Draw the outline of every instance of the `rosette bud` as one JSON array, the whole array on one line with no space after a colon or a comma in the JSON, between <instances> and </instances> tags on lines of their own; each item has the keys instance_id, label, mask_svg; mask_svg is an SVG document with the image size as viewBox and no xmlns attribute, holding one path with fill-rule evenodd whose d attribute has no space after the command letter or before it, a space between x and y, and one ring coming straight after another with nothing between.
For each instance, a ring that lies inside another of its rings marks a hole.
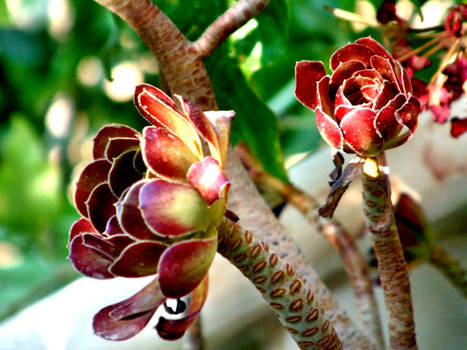
<instances>
[{"instance_id":1,"label":"rosette bud","mask_svg":"<svg viewBox=\"0 0 467 350\"><path fill-rule=\"evenodd\" d=\"M111 125L103 127L94 138L93 161L83 169L76 184L75 203L83 217L74 223L70 231L69 242L70 258L77 270L90 277L104 279L116 277L139 277L157 274L155 279L143 289L127 300L104 308L95 316L93 326L96 334L110 340L123 340L133 336L145 327L158 307L168 298L180 298L192 292L187 316L181 319L169 320L161 317L156 328L163 339L175 339L181 337L186 329L196 318L206 298L207 286L207 273L217 249L217 228L225 212L230 183L223 172L233 111L206 112L182 97L177 96L178 104L160 90L150 85L143 84L136 87L134 102L140 113L153 125L145 128L141 134L124 125Z\"/></svg>"},{"instance_id":2,"label":"rosette bud","mask_svg":"<svg viewBox=\"0 0 467 350\"><path fill-rule=\"evenodd\" d=\"M401 145L409 139L416 128L420 105L418 101L412 94L411 80L405 69L391 55L383 46L371 38L367 37L348 44L338 50L332 55L330 63L332 74L327 76L323 63L315 61L299 61L296 66L296 97L303 104L315 112L318 130L327 143L336 149L366 157L372 157L387 149Z\"/></svg>"}]
</instances>

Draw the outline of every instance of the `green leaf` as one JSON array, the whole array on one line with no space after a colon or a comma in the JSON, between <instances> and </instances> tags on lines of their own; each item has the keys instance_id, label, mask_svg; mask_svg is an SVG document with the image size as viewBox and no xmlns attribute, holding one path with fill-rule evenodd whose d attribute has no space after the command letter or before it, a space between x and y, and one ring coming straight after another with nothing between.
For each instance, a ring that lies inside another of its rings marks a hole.
<instances>
[{"instance_id":1,"label":"green leaf","mask_svg":"<svg viewBox=\"0 0 467 350\"><path fill-rule=\"evenodd\" d=\"M423 22L423 15L422 10L421 8L426 1L427 0L410 0L410 1L414 6L417 13L420 17Z\"/></svg>"},{"instance_id":2,"label":"green leaf","mask_svg":"<svg viewBox=\"0 0 467 350\"><path fill-rule=\"evenodd\" d=\"M295 154L313 151L317 150L322 144L322 139L317 129L315 119L309 112L299 115L290 115L282 119L281 120L281 144L284 152L284 156L288 157Z\"/></svg>"},{"instance_id":3,"label":"green leaf","mask_svg":"<svg viewBox=\"0 0 467 350\"><path fill-rule=\"evenodd\" d=\"M6 1L2 0L1 2L0 0L0 26L5 27L10 25L11 23L11 22L7 7L6 6Z\"/></svg>"},{"instance_id":4,"label":"green leaf","mask_svg":"<svg viewBox=\"0 0 467 350\"><path fill-rule=\"evenodd\" d=\"M61 175L58 168L52 166L47 160L43 147L35 133L24 117L16 116L11 119L10 126L1 144L0 185L0 221L6 230L7 237L20 242L23 245L33 239L47 240L49 233L50 225L54 222L62 205L61 190Z\"/></svg>"},{"instance_id":5,"label":"green leaf","mask_svg":"<svg viewBox=\"0 0 467 350\"><path fill-rule=\"evenodd\" d=\"M283 163L283 158L279 140L279 135L278 122L276 116L263 101L262 102L251 89L237 64L237 61L233 58L228 56L225 44L216 50L213 55L206 60L206 64L211 77L220 109L235 109L236 115L232 127L231 141L234 144L242 140L246 142L255 154L260 160L267 171L287 182L287 175Z\"/></svg>"},{"instance_id":6,"label":"green leaf","mask_svg":"<svg viewBox=\"0 0 467 350\"><path fill-rule=\"evenodd\" d=\"M240 63L240 67L249 80L252 74L256 71L264 67L270 67L284 58L287 54L287 43L289 24L289 13L288 2L284 0L272 1L256 18L251 20L244 26L238 30L229 38L232 51L238 56Z\"/></svg>"}]
</instances>

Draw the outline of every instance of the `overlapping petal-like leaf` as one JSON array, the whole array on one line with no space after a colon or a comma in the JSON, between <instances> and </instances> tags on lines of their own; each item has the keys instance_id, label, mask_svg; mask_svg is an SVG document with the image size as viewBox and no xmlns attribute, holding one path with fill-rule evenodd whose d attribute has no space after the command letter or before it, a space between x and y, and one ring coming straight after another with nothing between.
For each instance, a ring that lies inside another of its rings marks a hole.
<instances>
[{"instance_id":1,"label":"overlapping petal-like leaf","mask_svg":"<svg viewBox=\"0 0 467 350\"><path fill-rule=\"evenodd\" d=\"M101 128L94 138L93 141L93 158L96 159L104 158L107 146L111 139L119 137L120 138L124 137L127 138L135 138L137 134L137 131L127 126L118 124L112 124Z\"/></svg>"},{"instance_id":2,"label":"overlapping petal-like leaf","mask_svg":"<svg viewBox=\"0 0 467 350\"><path fill-rule=\"evenodd\" d=\"M148 323L159 306L165 302L166 298L160 291L158 280L156 278L140 291L128 299L113 305L108 306L99 311L94 317L93 322L93 326L95 334L103 338L110 340L125 340L132 337L141 331Z\"/></svg>"},{"instance_id":3,"label":"overlapping petal-like leaf","mask_svg":"<svg viewBox=\"0 0 467 350\"><path fill-rule=\"evenodd\" d=\"M100 232L104 232L106 228L107 222L112 216L116 214L114 203L115 205L117 198L112 192L110 186L106 183L102 183L96 186L90 195L86 203L87 209L89 214L89 218L95 228Z\"/></svg>"},{"instance_id":4,"label":"overlapping petal-like leaf","mask_svg":"<svg viewBox=\"0 0 467 350\"><path fill-rule=\"evenodd\" d=\"M230 187L230 183L222 169L217 161L210 157L206 157L201 161L192 165L187 175L188 180L207 202L210 206L215 201L221 199L225 199L228 191Z\"/></svg>"},{"instance_id":5,"label":"overlapping petal-like leaf","mask_svg":"<svg viewBox=\"0 0 467 350\"><path fill-rule=\"evenodd\" d=\"M212 237L207 239L196 239L184 241L175 244L164 252L160 259L158 271L160 287L164 295L173 298L182 297L190 292L199 285L204 278L209 268L217 250L217 237Z\"/></svg>"},{"instance_id":6,"label":"overlapping petal-like leaf","mask_svg":"<svg viewBox=\"0 0 467 350\"><path fill-rule=\"evenodd\" d=\"M412 96L412 86L410 77L399 62L393 59L389 52L381 45L368 36L348 44L336 51L331 58L332 75L327 76L321 63L312 61L299 61L296 67L296 98L315 112L318 129L325 141L333 147L347 152L356 153L362 157L375 156L386 149L398 146L408 140L416 128L420 106L416 98Z\"/></svg>"},{"instance_id":7,"label":"overlapping petal-like leaf","mask_svg":"<svg viewBox=\"0 0 467 350\"><path fill-rule=\"evenodd\" d=\"M191 165L199 160L197 156L191 152L187 145L174 135L165 129L154 127L146 127L143 132L143 137L141 141L142 147L142 154L145 162L153 172L164 178L179 181L186 181L186 175L188 170Z\"/></svg>"},{"instance_id":8,"label":"overlapping petal-like leaf","mask_svg":"<svg viewBox=\"0 0 467 350\"><path fill-rule=\"evenodd\" d=\"M76 183L75 191L74 196L75 205L82 216L88 217L88 211L86 203L91 193L97 185L107 181L108 172L110 169L112 164L105 159L100 159L95 161L88 164L82 171Z\"/></svg>"},{"instance_id":9,"label":"overlapping petal-like leaf","mask_svg":"<svg viewBox=\"0 0 467 350\"><path fill-rule=\"evenodd\" d=\"M188 121L176 108L175 103L158 89L148 84L141 84L136 87L134 102L139 111L148 121L157 126L165 128L173 134L182 139L185 143L196 156L201 157L202 155L201 143L198 135L193 127Z\"/></svg>"},{"instance_id":10,"label":"overlapping petal-like leaf","mask_svg":"<svg viewBox=\"0 0 467 350\"><path fill-rule=\"evenodd\" d=\"M207 296L207 273L217 249L217 226L224 215L230 183L222 170L227 154L231 122L234 115L232 111L205 112L185 98L178 97L180 107L168 96L157 88L144 84L136 88L134 102L141 114L154 125L145 128L142 135L128 127L116 124L103 127L94 138L93 151L94 160L80 173L75 192L75 203L83 217L71 227L69 238L70 258L77 270L90 277L104 279L116 277L138 277L157 274L155 279L142 290L126 300L103 309L96 314L93 325L96 334L108 340L123 340L132 337L145 327L158 307L169 297L180 297L193 292L187 316L177 320L161 319L156 329L164 339L178 339L195 320ZM202 154L204 140L210 150L208 155Z\"/></svg>"},{"instance_id":11,"label":"overlapping petal-like leaf","mask_svg":"<svg viewBox=\"0 0 467 350\"><path fill-rule=\"evenodd\" d=\"M140 191L139 198L139 206L143 217L148 227L155 233L162 236L169 237L184 235L194 232L206 230L210 225L212 221L212 210L208 205L205 199L190 185L174 183L161 180L154 180L143 185Z\"/></svg>"}]
</instances>

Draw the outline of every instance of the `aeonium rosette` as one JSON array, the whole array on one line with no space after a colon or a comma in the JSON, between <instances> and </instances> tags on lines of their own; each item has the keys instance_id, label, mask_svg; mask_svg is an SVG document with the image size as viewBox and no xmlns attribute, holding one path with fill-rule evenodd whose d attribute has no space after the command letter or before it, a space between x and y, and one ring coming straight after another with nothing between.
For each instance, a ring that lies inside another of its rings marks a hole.
<instances>
[{"instance_id":1,"label":"aeonium rosette","mask_svg":"<svg viewBox=\"0 0 467 350\"><path fill-rule=\"evenodd\" d=\"M411 79L399 62L381 45L368 36L348 44L338 50L332 55L330 63L332 74L327 76L323 63L315 61L299 61L296 66L296 96L301 103L315 111L318 130L327 143L336 149L351 153L356 153L362 157L373 157L385 150L400 145L408 140L416 128L420 105L418 101L412 94Z\"/></svg>"},{"instance_id":2,"label":"aeonium rosette","mask_svg":"<svg viewBox=\"0 0 467 350\"><path fill-rule=\"evenodd\" d=\"M134 102L140 113L153 125L145 128L141 134L128 126L114 124L103 127L94 138L93 161L83 169L76 184L75 205L83 217L74 223L70 231L69 244L70 258L76 269L85 275L99 279L156 275L155 279L140 291L128 299L100 310L94 317L93 326L96 334L110 340L123 340L132 337L145 327L158 307L169 298L180 298L191 293L189 308L185 317L174 320L161 317L156 327L161 338L178 339L196 318L207 296L207 273L217 250L217 227L224 216L230 183L223 171L228 145L230 126L234 113L230 111L204 112L194 104L180 96L176 96L178 104L160 90L150 85L143 84L136 87Z\"/></svg>"}]
</instances>

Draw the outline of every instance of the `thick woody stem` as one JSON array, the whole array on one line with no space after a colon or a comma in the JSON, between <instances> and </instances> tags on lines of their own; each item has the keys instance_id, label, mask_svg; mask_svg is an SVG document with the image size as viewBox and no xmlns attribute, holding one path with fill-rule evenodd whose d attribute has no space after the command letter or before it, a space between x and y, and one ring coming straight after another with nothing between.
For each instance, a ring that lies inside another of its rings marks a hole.
<instances>
[{"instance_id":1,"label":"thick woody stem","mask_svg":"<svg viewBox=\"0 0 467 350\"><path fill-rule=\"evenodd\" d=\"M285 261L293 265L306 282L312 289L323 305L327 318L332 322L345 348L351 350L374 349L374 347L362 333L357 329L355 325L339 306L331 293L309 263L294 240L285 233L282 227L260 195L234 150L230 149L228 154L227 169L229 179L234 179L229 196L229 206L240 218L239 224L244 228L253 232L257 238L267 243L272 251L276 253Z\"/></svg>"},{"instance_id":2,"label":"thick woody stem","mask_svg":"<svg viewBox=\"0 0 467 350\"><path fill-rule=\"evenodd\" d=\"M449 253L439 246L435 245L436 246L431 247L429 261L437 268L460 290L463 295L467 298L467 272L456 259L452 257Z\"/></svg>"},{"instance_id":3,"label":"thick woody stem","mask_svg":"<svg viewBox=\"0 0 467 350\"><path fill-rule=\"evenodd\" d=\"M121 17L131 25L161 64L161 69L171 93L181 94L197 104L204 110L217 110L217 105L211 83L203 62L203 58L192 44L180 32L169 18L153 3L149 0L95 0ZM270 245L274 244L274 250L296 267L298 272L304 277L309 286L312 286L316 296L321 299L327 316L336 328L339 336L342 340L346 349L372 349L371 344L355 326L350 319L339 307L337 303L327 288L303 255L297 245L284 231L274 215L258 193L255 186L234 151L229 149L226 171L232 185L229 197L229 207L240 216L242 226L257 233L259 237Z\"/></svg>"},{"instance_id":4,"label":"thick woody stem","mask_svg":"<svg viewBox=\"0 0 467 350\"><path fill-rule=\"evenodd\" d=\"M323 308L311 289L307 287L302 279L292 266L281 259L277 254L270 252L268 245L256 239L250 232L243 230L241 226L225 218L218 230L219 234L218 251L242 272L255 286L274 311L282 324L290 333L301 349L343 349L331 322L325 316Z\"/></svg>"},{"instance_id":5,"label":"thick woody stem","mask_svg":"<svg viewBox=\"0 0 467 350\"><path fill-rule=\"evenodd\" d=\"M115 13L123 19L132 27L158 60L165 80L171 93L176 93L188 98L206 110L216 110L217 106L211 82L203 62L203 58L199 55L192 43L188 41L185 37L169 18L150 0L94 0Z\"/></svg>"},{"instance_id":6,"label":"thick woody stem","mask_svg":"<svg viewBox=\"0 0 467 350\"><path fill-rule=\"evenodd\" d=\"M407 265L403 253L396 226L390 199L390 187L384 153L376 159L368 158L363 166L363 207L368 229L371 234L378 263L379 274L384 292L384 297L388 315L390 343L391 349L416 349L415 326L413 318L413 311Z\"/></svg>"},{"instance_id":7,"label":"thick woody stem","mask_svg":"<svg viewBox=\"0 0 467 350\"><path fill-rule=\"evenodd\" d=\"M315 199L309 196L297 189L290 186L288 198L290 203L300 210L307 220L312 224L329 240L340 255L342 262L354 291L356 307L360 320L363 331L376 347L380 349L384 349L384 343L379 312L373 290L373 286L368 271L366 262L358 248L354 239L342 226L336 219L328 220L319 217L318 212L319 207Z\"/></svg>"},{"instance_id":8,"label":"thick woody stem","mask_svg":"<svg viewBox=\"0 0 467 350\"><path fill-rule=\"evenodd\" d=\"M318 213L319 205L315 199L294 186L286 183L259 169L252 169L250 173L254 182L260 187L270 188L280 193L286 200L300 211L311 225L312 225L328 239L340 255L342 262L354 291L356 302L356 308L358 312L362 328L367 337L377 348L384 349L384 343L381 326L381 322L377 305L373 292L372 282L369 275L366 262L358 248L353 237L347 233L340 223L336 219L329 220L319 217Z\"/></svg>"},{"instance_id":9,"label":"thick woody stem","mask_svg":"<svg viewBox=\"0 0 467 350\"><path fill-rule=\"evenodd\" d=\"M227 39L229 35L242 26L257 15L269 4L270 0L240 0L214 21L194 44L199 54L203 57L209 56L221 43Z\"/></svg>"}]
</instances>

